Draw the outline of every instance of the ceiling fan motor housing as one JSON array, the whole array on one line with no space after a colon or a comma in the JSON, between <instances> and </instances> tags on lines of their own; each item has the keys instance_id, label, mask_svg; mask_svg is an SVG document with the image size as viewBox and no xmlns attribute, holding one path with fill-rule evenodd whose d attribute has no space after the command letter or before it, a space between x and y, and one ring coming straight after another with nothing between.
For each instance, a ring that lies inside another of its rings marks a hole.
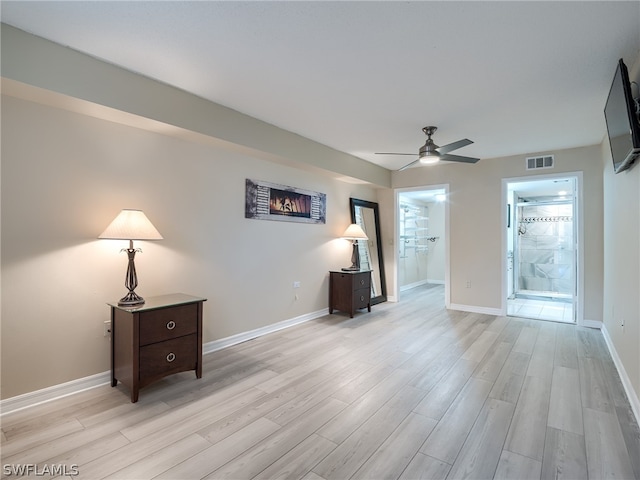
<instances>
[{"instance_id":1,"label":"ceiling fan motor housing","mask_svg":"<svg viewBox=\"0 0 640 480\"><path fill-rule=\"evenodd\" d=\"M435 144L431 137L438 127L432 126L427 126L422 129L424 133L429 137L426 142L419 150L419 157L420 163L426 164L435 163L440 160L440 153L436 150L440 147Z\"/></svg>"},{"instance_id":2,"label":"ceiling fan motor housing","mask_svg":"<svg viewBox=\"0 0 640 480\"><path fill-rule=\"evenodd\" d=\"M428 139L426 143L419 149L419 152L420 156L429 155L439 155L438 151L436 150L440 147L434 143L432 139Z\"/></svg>"}]
</instances>

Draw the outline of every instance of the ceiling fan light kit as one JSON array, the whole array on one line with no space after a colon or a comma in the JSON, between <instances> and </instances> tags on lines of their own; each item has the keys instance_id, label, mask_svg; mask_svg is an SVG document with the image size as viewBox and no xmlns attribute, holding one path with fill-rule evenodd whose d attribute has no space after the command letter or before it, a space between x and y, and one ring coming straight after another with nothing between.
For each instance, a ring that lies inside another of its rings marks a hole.
<instances>
[{"instance_id":1,"label":"ceiling fan light kit","mask_svg":"<svg viewBox=\"0 0 640 480\"><path fill-rule=\"evenodd\" d=\"M474 142L468 139L463 139L441 147L435 144L431 137L438 128L434 126L428 126L421 129L428 137L426 142L419 150L418 159L402 167L397 171L401 171L418 163L425 165L429 165L437 163L442 160L466 163L476 163L480 159L456 155L447 154L452 151L474 143ZM414 155L405 153L375 153L382 155Z\"/></svg>"},{"instance_id":2,"label":"ceiling fan light kit","mask_svg":"<svg viewBox=\"0 0 640 480\"><path fill-rule=\"evenodd\" d=\"M420 154L419 159L420 163L424 165L427 165L434 164L440 161L440 155L436 152L434 153L428 153Z\"/></svg>"}]
</instances>

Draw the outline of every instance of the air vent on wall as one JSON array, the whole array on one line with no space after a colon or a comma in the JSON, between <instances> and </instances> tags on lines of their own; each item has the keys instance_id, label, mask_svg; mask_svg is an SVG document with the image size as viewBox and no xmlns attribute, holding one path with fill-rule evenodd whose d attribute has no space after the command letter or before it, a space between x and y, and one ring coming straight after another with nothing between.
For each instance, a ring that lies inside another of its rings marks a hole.
<instances>
[{"instance_id":1,"label":"air vent on wall","mask_svg":"<svg viewBox=\"0 0 640 480\"><path fill-rule=\"evenodd\" d=\"M530 157L526 158L526 170L541 169L546 169L554 167L554 155L545 155L547 156L534 157Z\"/></svg>"}]
</instances>

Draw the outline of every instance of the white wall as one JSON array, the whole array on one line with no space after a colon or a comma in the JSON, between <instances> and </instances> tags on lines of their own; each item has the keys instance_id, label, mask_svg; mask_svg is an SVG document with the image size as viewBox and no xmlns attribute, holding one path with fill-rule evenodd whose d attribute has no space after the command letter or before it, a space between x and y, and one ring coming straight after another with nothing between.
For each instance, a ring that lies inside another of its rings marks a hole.
<instances>
[{"instance_id":1,"label":"white wall","mask_svg":"<svg viewBox=\"0 0 640 480\"><path fill-rule=\"evenodd\" d=\"M328 270L343 267L350 259L350 243L338 238L350 222L349 196L377 201L373 187L345 183L323 175L235 153L201 143L186 141L3 95L2 102L2 266L2 399L109 370L108 338L103 337L103 322L109 319L108 301L115 301L125 294L126 255L119 251L127 243L96 238L122 208L142 208L164 237L164 241L136 243L144 252L135 256L140 285L136 291L143 296L180 292L206 297L204 316L204 342L208 342L328 308ZM327 193L327 224L317 225L244 219L245 178L262 180ZM293 292L293 281L301 281L301 288Z\"/></svg>"},{"instance_id":2,"label":"white wall","mask_svg":"<svg viewBox=\"0 0 640 480\"><path fill-rule=\"evenodd\" d=\"M603 318L604 326L623 365L628 379L636 393L636 402L640 395L640 209L640 165L636 165L630 169L619 174L614 174L609 146L606 138L602 146L604 181L604 298ZM640 83L640 53L634 60L625 62L629 68L630 79ZM615 66L615 62L612 66L612 76Z\"/></svg>"},{"instance_id":3,"label":"white wall","mask_svg":"<svg viewBox=\"0 0 640 480\"><path fill-rule=\"evenodd\" d=\"M395 208L395 194L393 190L389 188L379 188L376 192L379 205L380 225L383 261L385 272L387 297L389 301L398 301L395 295L397 282L397 271L395 257L395 251L396 247L395 242L396 215Z\"/></svg>"}]
</instances>

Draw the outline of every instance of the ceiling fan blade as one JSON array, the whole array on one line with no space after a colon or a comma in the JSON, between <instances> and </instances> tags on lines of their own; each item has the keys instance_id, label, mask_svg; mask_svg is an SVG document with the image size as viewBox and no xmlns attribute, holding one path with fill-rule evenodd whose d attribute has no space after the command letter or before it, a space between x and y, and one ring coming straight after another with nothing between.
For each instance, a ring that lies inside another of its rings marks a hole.
<instances>
[{"instance_id":1,"label":"ceiling fan blade","mask_svg":"<svg viewBox=\"0 0 640 480\"><path fill-rule=\"evenodd\" d=\"M379 155L409 155L414 156L417 154L413 153L405 153L387 152L377 152L374 154Z\"/></svg>"},{"instance_id":2,"label":"ceiling fan blade","mask_svg":"<svg viewBox=\"0 0 640 480\"><path fill-rule=\"evenodd\" d=\"M476 163L481 159L469 157L456 155L446 154L448 155L443 155L441 156L441 160L448 161L460 162L465 163Z\"/></svg>"},{"instance_id":3,"label":"ceiling fan blade","mask_svg":"<svg viewBox=\"0 0 640 480\"><path fill-rule=\"evenodd\" d=\"M397 170L398 171L402 171L410 167L419 162L420 159L416 159L416 160L404 166Z\"/></svg>"},{"instance_id":4,"label":"ceiling fan blade","mask_svg":"<svg viewBox=\"0 0 640 480\"><path fill-rule=\"evenodd\" d=\"M458 141L457 141L444 146L442 146L436 149L440 154L445 154L449 152L463 147L471 144L475 142L468 139L463 139Z\"/></svg>"}]
</instances>

